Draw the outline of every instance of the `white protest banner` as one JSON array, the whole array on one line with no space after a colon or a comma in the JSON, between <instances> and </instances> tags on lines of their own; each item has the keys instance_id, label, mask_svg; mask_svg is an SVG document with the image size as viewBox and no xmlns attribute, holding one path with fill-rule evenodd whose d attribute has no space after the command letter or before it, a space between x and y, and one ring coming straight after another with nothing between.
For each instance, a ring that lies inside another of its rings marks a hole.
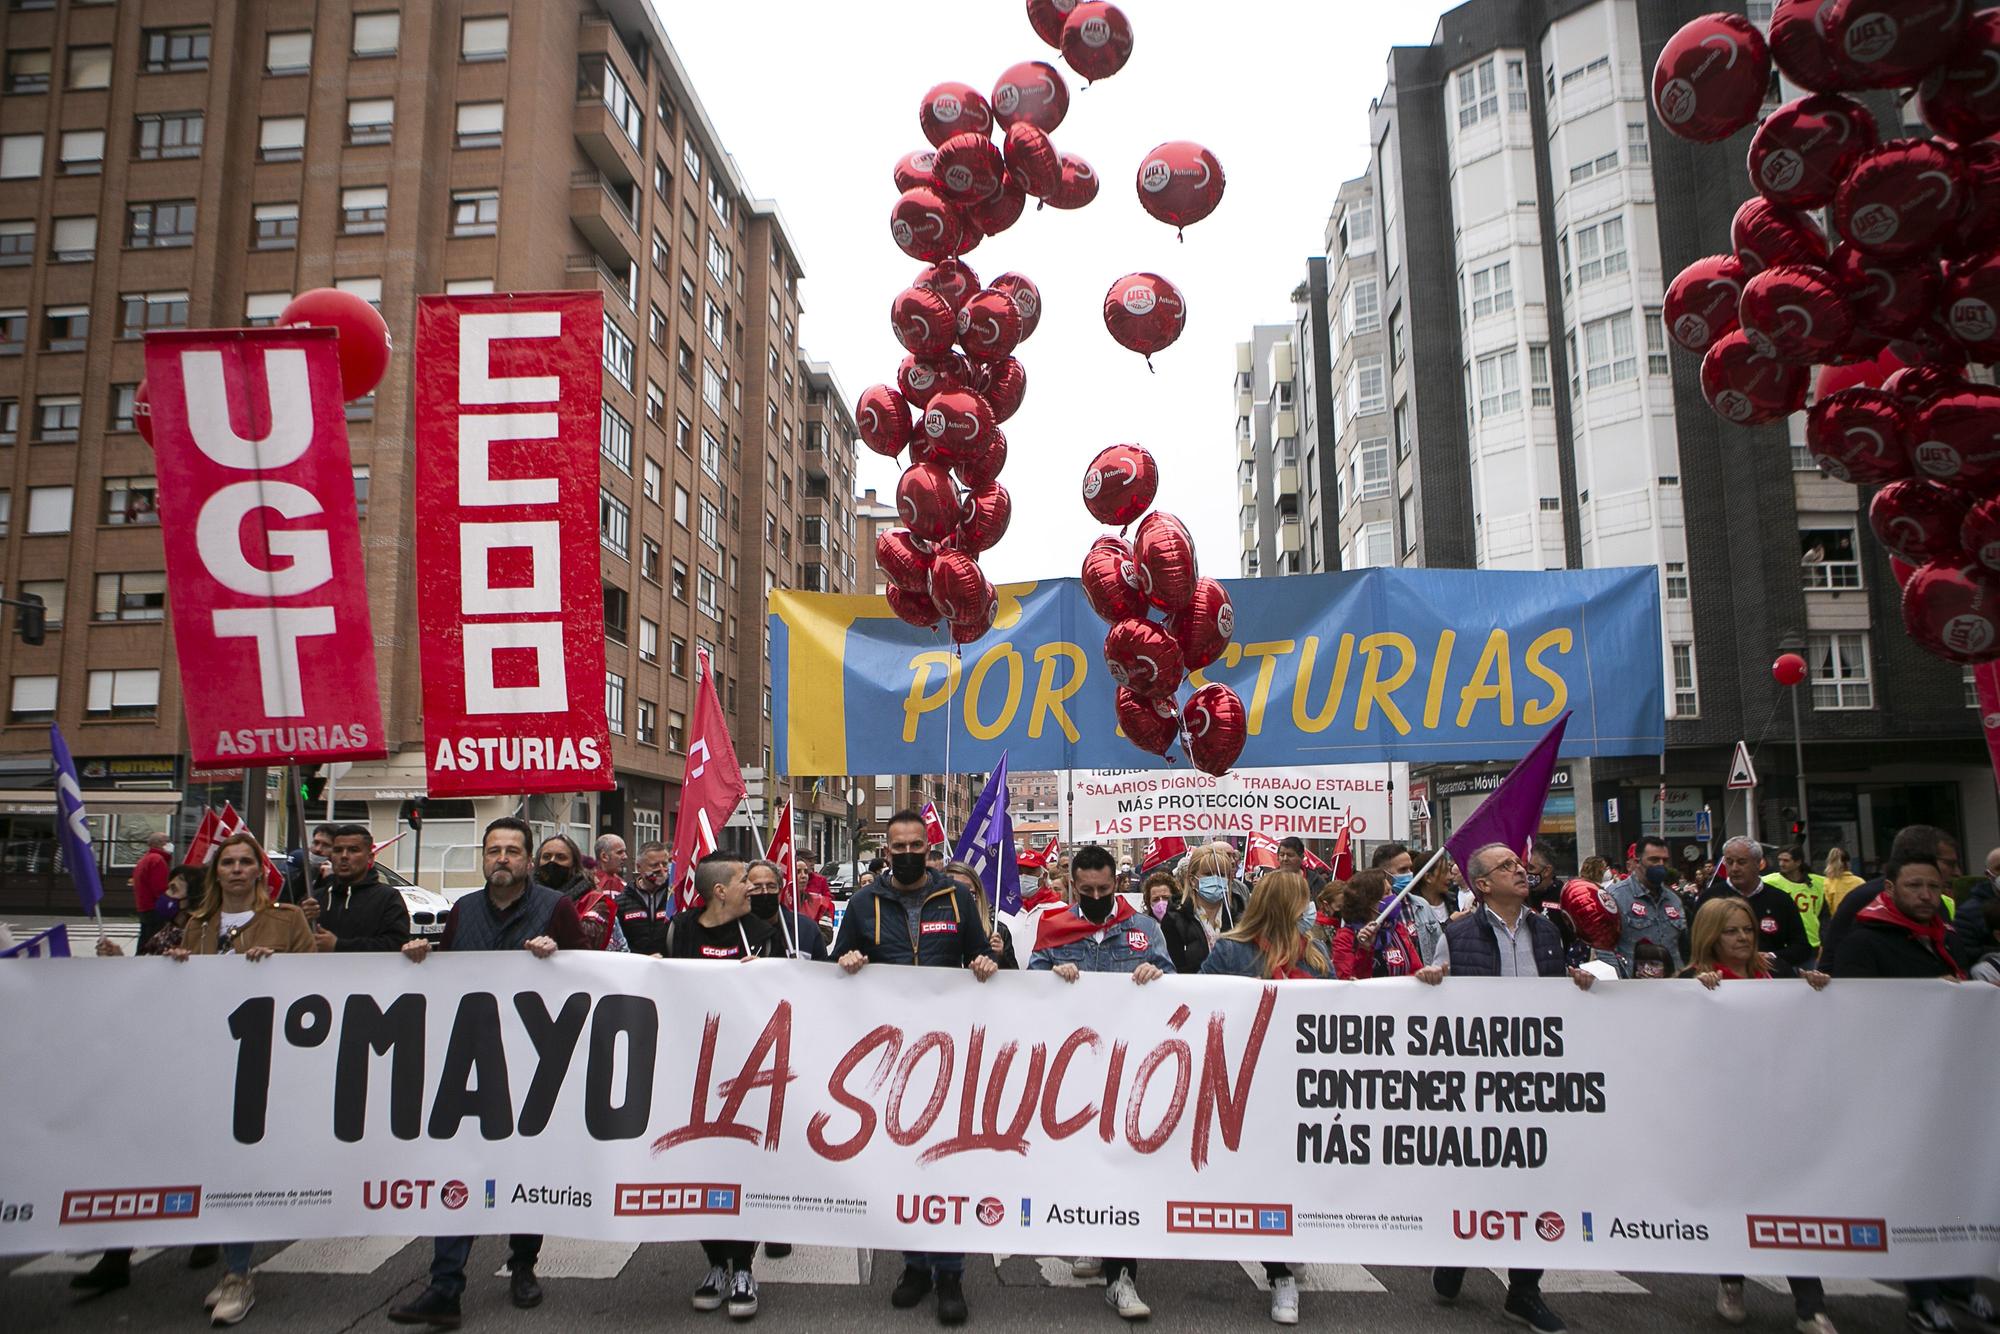
<instances>
[{"instance_id":1,"label":"white protest banner","mask_svg":"<svg viewBox=\"0 0 2000 1334\"><path fill-rule=\"evenodd\" d=\"M1238 769L1216 777L1194 770L1078 770L1070 783L1070 831L1065 841L1079 842L1171 836L1209 838L1263 832L1277 839L1292 835L1308 840L1334 840L1350 825L1354 838L1378 841L1408 837L1407 804L1391 798L1410 789L1407 763Z\"/></svg>"},{"instance_id":2,"label":"white protest banner","mask_svg":"<svg viewBox=\"0 0 2000 1334\"><path fill-rule=\"evenodd\" d=\"M1892 1277L1989 1273L2000 1258L2000 1137L1962 1131L2000 1096L2000 1063L1964 1059L1965 1035L1997 1031L2000 987L1837 980L1822 994L1794 982L1615 982L1582 992L1563 979L1260 983L1246 979L1000 976L982 985L962 970L656 961L584 951L544 960L514 951L408 962L397 956L12 961L0 968L0 1006L36 1021L0 1027L3 1252L379 1234L540 1232L613 1240L733 1237L891 1249ZM134 1013L173 1013L173 1040L122 1048L118 1061L81 1059ZM180 1129L171 1154L129 1128L136 1110ZM1750 1052L1754 1033L1793 1034L1777 1055Z\"/></svg>"}]
</instances>

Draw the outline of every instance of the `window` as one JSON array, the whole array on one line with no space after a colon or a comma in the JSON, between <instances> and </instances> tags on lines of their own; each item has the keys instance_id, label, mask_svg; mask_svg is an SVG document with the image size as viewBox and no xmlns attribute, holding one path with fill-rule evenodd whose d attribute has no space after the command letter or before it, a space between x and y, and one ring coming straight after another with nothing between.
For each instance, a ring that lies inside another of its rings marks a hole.
<instances>
[{"instance_id":1,"label":"window","mask_svg":"<svg viewBox=\"0 0 2000 1334\"><path fill-rule=\"evenodd\" d=\"M627 635L626 627L629 617L630 598L626 591L613 585L605 584L602 589L605 637L613 642L625 644Z\"/></svg>"},{"instance_id":2,"label":"window","mask_svg":"<svg viewBox=\"0 0 2000 1334\"><path fill-rule=\"evenodd\" d=\"M601 404L600 441L602 456L628 475L631 469L633 434L632 424L607 401Z\"/></svg>"},{"instance_id":3,"label":"window","mask_svg":"<svg viewBox=\"0 0 2000 1334\"><path fill-rule=\"evenodd\" d=\"M1400 496L1398 504L1398 522L1402 535L1403 549L1406 553L1414 551L1417 541L1416 510L1415 491L1406 491Z\"/></svg>"},{"instance_id":4,"label":"window","mask_svg":"<svg viewBox=\"0 0 2000 1334\"><path fill-rule=\"evenodd\" d=\"M94 258L97 226L97 219L91 216L57 218L53 220L51 232L51 258L58 262L74 262L87 261Z\"/></svg>"},{"instance_id":5,"label":"window","mask_svg":"<svg viewBox=\"0 0 2000 1334\"><path fill-rule=\"evenodd\" d=\"M720 623L722 616L719 601L719 587L714 574L705 568L698 568L698 590L697 605L702 614Z\"/></svg>"},{"instance_id":6,"label":"window","mask_svg":"<svg viewBox=\"0 0 2000 1334\"><path fill-rule=\"evenodd\" d=\"M650 458L642 460L642 495L656 505L661 504L663 481L663 470L659 462Z\"/></svg>"},{"instance_id":7,"label":"window","mask_svg":"<svg viewBox=\"0 0 2000 1334\"><path fill-rule=\"evenodd\" d=\"M469 62L503 60L506 55L509 32L509 20L506 16L466 18L461 22L461 59Z\"/></svg>"},{"instance_id":8,"label":"window","mask_svg":"<svg viewBox=\"0 0 2000 1334\"><path fill-rule=\"evenodd\" d=\"M63 132L60 141L60 172L66 175L94 175L101 173L104 154L105 132L100 129Z\"/></svg>"},{"instance_id":9,"label":"window","mask_svg":"<svg viewBox=\"0 0 2000 1334\"><path fill-rule=\"evenodd\" d=\"M159 523L156 479L150 476L133 477L109 477L104 480L104 502L99 521L104 525L114 526L153 525Z\"/></svg>"},{"instance_id":10,"label":"window","mask_svg":"<svg viewBox=\"0 0 2000 1334\"><path fill-rule=\"evenodd\" d=\"M282 292L246 293L245 306L245 322L249 327L273 326L293 297L290 293Z\"/></svg>"},{"instance_id":11,"label":"window","mask_svg":"<svg viewBox=\"0 0 2000 1334\"><path fill-rule=\"evenodd\" d=\"M626 85L604 55L583 55L578 60L578 99L591 95L599 97L635 151L642 149L643 113Z\"/></svg>"},{"instance_id":12,"label":"window","mask_svg":"<svg viewBox=\"0 0 2000 1334\"><path fill-rule=\"evenodd\" d=\"M684 141L684 164L691 179L697 181L701 179L702 169L702 160L698 150L691 140Z\"/></svg>"},{"instance_id":13,"label":"window","mask_svg":"<svg viewBox=\"0 0 2000 1334\"><path fill-rule=\"evenodd\" d=\"M37 177L41 172L44 137L38 133L0 136L0 179L17 179Z\"/></svg>"},{"instance_id":14,"label":"window","mask_svg":"<svg viewBox=\"0 0 2000 1334\"><path fill-rule=\"evenodd\" d=\"M89 329L89 307L84 305L52 306L45 309L45 350L53 352L82 350L87 342Z\"/></svg>"},{"instance_id":15,"label":"window","mask_svg":"<svg viewBox=\"0 0 2000 1334\"><path fill-rule=\"evenodd\" d=\"M715 232L711 232L708 237L707 254L707 264L709 271L717 282L726 286L730 282L732 263L730 254Z\"/></svg>"},{"instance_id":16,"label":"window","mask_svg":"<svg viewBox=\"0 0 2000 1334\"><path fill-rule=\"evenodd\" d=\"M46 93L51 85L52 59L49 49L14 50L6 56L4 92L11 95Z\"/></svg>"},{"instance_id":17,"label":"window","mask_svg":"<svg viewBox=\"0 0 2000 1334\"><path fill-rule=\"evenodd\" d=\"M1385 380L1382 356L1374 355L1357 359L1355 366L1355 397L1351 407L1351 414L1357 416L1376 414L1385 410Z\"/></svg>"},{"instance_id":18,"label":"window","mask_svg":"<svg viewBox=\"0 0 2000 1334\"><path fill-rule=\"evenodd\" d=\"M1608 56L1600 56L1586 64L1562 73L1561 80L1563 86L1567 87L1579 80L1595 74L1607 72L1609 65Z\"/></svg>"},{"instance_id":19,"label":"window","mask_svg":"<svg viewBox=\"0 0 2000 1334\"><path fill-rule=\"evenodd\" d=\"M646 400L645 411L647 420L660 425L664 425L665 399L664 390L655 382L649 379L646 383Z\"/></svg>"},{"instance_id":20,"label":"window","mask_svg":"<svg viewBox=\"0 0 2000 1334\"><path fill-rule=\"evenodd\" d=\"M686 489L677 484L673 487L673 498L672 515L675 523L683 527L688 526L690 498Z\"/></svg>"},{"instance_id":21,"label":"window","mask_svg":"<svg viewBox=\"0 0 2000 1334\"><path fill-rule=\"evenodd\" d=\"M495 189L455 190L452 195L452 235L460 237L496 235L499 209L499 191Z\"/></svg>"},{"instance_id":22,"label":"window","mask_svg":"<svg viewBox=\"0 0 2000 1334\"><path fill-rule=\"evenodd\" d=\"M651 232L651 244L650 255L652 266L664 277L668 272L669 247L665 237L656 229Z\"/></svg>"},{"instance_id":23,"label":"window","mask_svg":"<svg viewBox=\"0 0 2000 1334\"><path fill-rule=\"evenodd\" d=\"M1528 348L1529 360L1531 405L1535 407L1552 407L1553 395L1549 346L1544 343L1531 343Z\"/></svg>"},{"instance_id":24,"label":"window","mask_svg":"<svg viewBox=\"0 0 2000 1334\"><path fill-rule=\"evenodd\" d=\"M656 193L663 201L671 198L671 172L664 161L656 158L653 171L653 178Z\"/></svg>"},{"instance_id":25,"label":"window","mask_svg":"<svg viewBox=\"0 0 2000 1334\"><path fill-rule=\"evenodd\" d=\"M333 286L338 290L360 296L379 310L382 299L382 279L377 276L359 276L336 279Z\"/></svg>"},{"instance_id":26,"label":"window","mask_svg":"<svg viewBox=\"0 0 2000 1334\"><path fill-rule=\"evenodd\" d=\"M0 309L0 354L18 355L24 351L26 339L27 315L25 309Z\"/></svg>"},{"instance_id":27,"label":"window","mask_svg":"<svg viewBox=\"0 0 2000 1334\"><path fill-rule=\"evenodd\" d=\"M658 657L659 635L659 626L657 622L642 616L638 622L638 649L641 660L647 662L656 662Z\"/></svg>"},{"instance_id":28,"label":"window","mask_svg":"<svg viewBox=\"0 0 2000 1334\"><path fill-rule=\"evenodd\" d=\"M1648 374L1654 376L1666 376L1670 374L1670 364L1661 308L1648 308L1643 312L1648 358Z\"/></svg>"},{"instance_id":29,"label":"window","mask_svg":"<svg viewBox=\"0 0 2000 1334\"><path fill-rule=\"evenodd\" d=\"M193 158L201 154L204 138L205 121L203 113L190 111L140 115L135 118L135 156L142 160Z\"/></svg>"},{"instance_id":30,"label":"window","mask_svg":"<svg viewBox=\"0 0 2000 1334\"><path fill-rule=\"evenodd\" d=\"M1379 522L1365 525L1357 535L1355 557L1356 568L1372 568L1389 567L1395 564L1391 524L1387 522Z\"/></svg>"},{"instance_id":31,"label":"window","mask_svg":"<svg viewBox=\"0 0 2000 1334\"><path fill-rule=\"evenodd\" d=\"M19 434L20 404L17 398L0 398L0 446L17 444ZM0 524L0 536L4 536L4 524Z\"/></svg>"},{"instance_id":32,"label":"window","mask_svg":"<svg viewBox=\"0 0 2000 1334\"><path fill-rule=\"evenodd\" d=\"M67 87L73 90L102 89L109 87L112 68L112 48L108 46L72 46L68 52Z\"/></svg>"},{"instance_id":33,"label":"window","mask_svg":"<svg viewBox=\"0 0 2000 1334\"><path fill-rule=\"evenodd\" d=\"M1694 663L1694 646L1688 642L1678 642L1671 645L1672 695L1672 717L1687 718L1699 715L1698 696Z\"/></svg>"},{"instance_id":34,"label":"window","mask_svg":"<svg viewBox=\"0 0 2000 1334\"><path fill-rule=\"evenodd\" d=\"M351 145L376 145L390 143L393 134L394 104L392 99L353 99L347 103L347 143Z\"/></svg>"},{"instance_id":35,"label":"window","mask_svg":"<svg viewBox=\"0 0 2000 1334\"><path fill-rule=\"evenodd\" d=\"M1599 278L1627 271L1627 259L1622 217L1612 217L1592 226L1578 229L1575 235L1577 264L1576 279L1578 283L1588 283Z\"/></svg>"},{"instance_id":36,"label":"window","mask_svg":"<svg viewBox=\"0 0 2000 1334\"><path fill-rule=\"evenodd\" d=\"M456 112L456 147L464 149L496 147L500 144L504 119L504 104L500 102L459 103Z\"/></svg>"},{"instance_id":37,"label":"window","mask_svg":"<svg viewBox=\"0 0 2000 1334\"><path fill-rule=\"evenodd\" d=\"M159 688L159 668L90 671L86 683L86 717L111 718L152 717L157 711Z\"/></svg>"},{"instance_id":38,"label":"window","mask_svg":"<svg viewBox=\"0 0 2000 1334\"><path fill-rule=\"evenodd\" d=\"M1478 358L1477 364L1480 414L1481 418L1517 411L1520 405L1517 350L1510 348Z\"/></svg>"},{"instance_id":39,"label":"window","mask_svg":"<svg viewBox=\"0 0 2000 1334\"><path fill-rule=\"evenodd\" d=\"M704 403L719 416L722 415L725 378L712 363L704 359L703 364L702 393Z\"/></svg>"},{"instance_id":40,"label":"window","mask_svg":"<svg viewBox=\"0 0 2000 1334\"><path fill-rule=\"evenodd\" d=\"M602 546L621 558L629 556L630 515L629 508L606 491L600 489L600 518Z\"/></svg>"},{"instance_id":41,"label":"window","mask_svg":"<svg viewBox=\"0 0 2000 1334\"><path fill-rule=\"evenodd\" d=\"M602 357L604 368L624 387L629 390L632 386L635 347L632 341L614 321L608 318L603 321L602 346Z\"/></svg>"},{"instance_id":42,"label":"window","mask_svg":"<svg viewBox=\"0 0 2000 1334\"><path fill-rule=\"evenodd\" d=\"M253 245L260 250L295 249L298 230L298 206L295 202L256 205L253 210Z\"/></svg>"},{"instance_id":43,"label":"window","mask_svg":"<svg viewBox=\"0 0 2000 1334\"><path fill-rule=\"evenodd\" d=\"M659 564L661 553L661 546L655 539L643 538L642 543L641 574L643 578L656 584L659 582Z\"/></svg>"},{"instance_id":44,"label":"window","mask_svg":"<svg viewBox=\"0 0 2000 1334\"><path fill-rule=\"evenodd\" d=\"M1665 563L1664 572L1665 598L1671 602L1686 602L1689 598L1689 584L1685 561L1670 561Z\"/></svg>"},{"instance_id":45,"label":"window","mask_svg":"<svg viewBox=\"0 0 2000 1334\"><path fill-rule=\"evenodd\" d=\"M196 205L193 199L132 204L128 210L127 245L132 248L177 248L190 246L194 238L196 219Z\"/></svg>"},{"instance_id":46,"label":"window","mask_svg":"<svg viewBox=\"0 0 2000 1334\"><path fill-rule=\"evenodd\" d=\"M272 75L294 75L307 73L311 65L312 35L309 31L277 32L268 34L266 40L265 73Z\"/></svg>"},{"instance_id":47,"label":"window","mask_svg":"<svg viewBox=\"0 0 2000 1334\"><path fill-rule=\"evenodd\" d=\"M722 467L723 449L721 443L705 426L701 433L702 438L701 465L704 472L717 481L722 481Z\"/></svg>"},{"instance_id":48,"label":"window","mask_svg":"<svg viewBox=\"0 0 2000 1334\"><path fill-rule=\"evenodd\" d=\"M668 710L666 739L668 751L675 753L683 752L685 748L686 724L684 715L677 711ZM54 678L47 678L52 682Z\"/></svg>"},{"instance_id":49,"label":"window","mask_svg":"<svg viewBox=\"0 0 2000 1334\"><path fill-rule=\"evenodd\" d=\"M1400 460L1409 456L1413 442L1407 400L1399 399L1393 415L1393 434L1396 450L1396 457Z\"/></svg>"},{"instance_id":50,"label":"window","mask_svg":"<svg viewBox=\"0 0 2000 1334\"><path fill-rule=\"evenodd\" d=\"M357 517L365 519L367 515L371 481L370 469L366 466L354 466L352 470L353 488Z\"/></svg>"},{"instance_id":51,"label":"window","mask_svg":"<svg viewBox=\"0 0 2000 1334\"><path fill-rule=\"evenodd\" d=\"M37 400L37 440L54 443L73 442L78 438L81 418L81 398L76 396L44 396Z\"/></svg>"},{"instance_id":52,"label":"window","mask_svg":"<svg viewBox=\"0 0 2000 1334\"><path fill-rule=\"evenodd\" d=\"M699 534L703 542L714 550L720 552L721 548L719 535L720 525L720 512L712 502L704 498L699 501Z\"/></svg>"},{"instance_id":53,"label":"window","mask_svg":"<svg viewBox=\"0 0 2000 1334\"><path fill-rule=\"evenodd\" d=\"M1345 331L1350 335L1377 332L1381 326L1381 317L1379 285L1374 278L1356 280L1349 288L1343 310Z\"/></svg>"},{"instance_id":54,"label":"window","mask_svg":"<svg viewBox=\"0 0 2000 1334\"><path fill-rule=\"evenodd\" d=\"M48 722L54 719L57 695L57 676L16 676L12 682L9 718L10 723L35 722Z\"/></svg>"},{"instance_id":55,"label":"window","mask_svg":"<svg viewBox=\"0 0 2000 1334\"><path fill-rule=\"evenodd\" d=\"M65 534L71 530L74 489L70 486L30 487L25 532L30 535Z\"/></svg>"},{"instance_id":56,"label":"window","mask_svg":"<svg viewBox=\"0 0 2000 1334\"><path fill-rule=\"evenodd\" d=\"M10 492L0 492L0 537L5 537L10 525L12 505L11 506L12 496Z\"/></svg>"},{"instance_id":57,"label":"window","mask_svg":"<svg viewBox=\"0 0 2000 1334\"><path fill-rule=\"evenodd\" d=\"M1800 560L1802 587L1809 590L1855 590L1862 586L1861 568L1854 528L1847 527L1805 529L1800 532Z\"/></svg>"},{"instance_id":58,"label":"window","mask_svg":"<svg viewBox=\"0 0 2000 1334\"><path fill-rule=\"evenodd\" d=\"M1354 455L1354 472L1355 496L1357 500L1369 500L1388 496L1391 488L1391 465L1388 439L1374 439L1361 442Z\"/></svg>"},{"instance_id":59,"label":"window","mask_svg":"<svg viewBox=\"0 0 2000 1334\"><path fill-rule=\"evenodd\" d=\"M1501 261L1487 268L1474 271L1471 277L1472 302L1471 311L1474 320L1490 315L1511 311L1513 307L1513 295L1510 261Z\"/></svg>"},{"instance_id":60,"label":"window","mask_svg":"<svg viewBox=\"0 0 2000 1334\"><path fill-rule=\"evenodd\" d=\"M1506 63L1506 71L1509 112L1527 112L1529 106L1524 59L1509 59Z\"/></svg>"},{"instance_id":61,"label":"window","mask_svg":"<svg viewBox=\"0 0 2000 1334\"><path fill-rule=\"evenodd\" d=\"M1615 150L1590 160L1582 161L1571 166L1569 173L1570 184L1576 184L1616 170L1618 165L1618 156Z\"/></svg>"},{"instance_id":62,"label":"window","mask_svg":"<svg viewBox=\"0 0 2000 1334\"><path fill-rule=\"evenodd\" d=\"M27 266L33 262L35 246L35 225L34 220L0 221L0 266L9 267Z\"/></svg>"},{"instance_id":63,"label":"window","mask_svg":"<svg viewBox=\"0 0 2000 1334\"><path fill-rule=\"evenodd\" d=\"M164 619L166 595L166 578L163 572L124 572L99 574L96 579L95 599L92 619L98 621L159 621Z\"/></svg>"},{"instance_id":64,"label":"window","mask_svg":"<svg viewBox=\"0 0 2000 1334\"><path fill-rule=\"evenodd\" d=\"M400 14L393 12L375 12L355 15L353 27L352 55L365 58L395 55L399 45Z\"/></svg>"},{"instance_id":65,"label":"window","mask_svg":"<svg viewBox=\"0 0 2000 1334\"><path fill-rule=\"evenodd\" d=\"M1489 57L1475 68L1462 71L1456 76L1458 96L1458 124L1461 129L1467 128L1486 118L1497 116L1499 108L1496 83L1495 59Z\"/></svg>"},{"instance_id":66,"label":"window","mask_svg":"<svg viewBox=\"0 0 2000 1334\"><path fill-rule=\"evenodd\" d=\"M1649 164L1650 160L1650 147L1646 122L1627 122L1627 153L1628 161L1635 165Z\"/></svg>"},{"instance_id":67,"label":"window","mask_svg":"<svg viewBox=\"0 0 2000 1334\"><path fill-rule=\"evenodd\" d=\"M66 609L66 587L63 581L57 580L25 581L19 585L19 594L24 598L39 597L44 607L45 622L50 627L57 627L62 623Z\"/></svg>"},{"instance_id":68,"label":"window","mask_svg":"<svg viewBox=\"0 0 2000 1334\"><path fill-rule=\"evenodd\" d=\"M670 653L669 668L672 674L677 677L687 677L687 645L685 640L677 636L671 639L669 649Z\"/></svg>"},{"instance_id":69,"label":"window","mask_svg":"<svg viewBox=\"0 0 2000 1334\"><path fill-rule=\"evenodd\" d=\"M143 72L150 73L205 70L208 66L210 53L210 33L208 27L189 27L149 29L143 32Z\"/></svg>"},{"instance_id":70,"label":"window","mask_svg":"<svg viewBox=\"0 0 2000 1334\"><path fill-rule=\"evenodd\" d=\"M711 298L704 298L704 329L708 339L717 351L724 351L727 337L727 320L721 307Z\"/></svg>"},{"instance_id":71,"label":"window","mask_svg":"<svg viewBox=\"0 0 2000 1334\"><path fill-rule=\"evenodd\" d=\"M444 288L445 294L490 294L494 292L494 283L492 278L471 278L467 279L447 280Z\"/></svg>"},{"instance_id":72,"label":"window","mask_svg":"<svg viewBox=\"0 0 2000 1334\"><path fill-rule=\"evenodd\" d=\"M1816 710L1872 709L1873 701L1869 647L1866 634L1861 632L1809 634L1807 655L1812 686L1812 704Z\"/></svg>"},{"instance_id":73,"label":"window","mask_svg":"<svg viewBox=\"0 0 2000 1334\"><path fill-rule=\"evenodd\" d=\"M1583 328L1587 364L1585 377L1588 387L1594 389L1637 378L1637 364L1629 311L1586 323Z\"/></svg>"},{"instance_id":74,"label":"window","mask_svg":"<svg viewBox=\"0 0 2000 1334\"><path fill-rule=\"evenodd\" d=\"M305 121L303 117L264 117L260 119L259 142L259 159L268 162L297 161L302 157L305 133Z\"/></svg>"},{"instance_id":75,"label":"window","mask_svg":"<svg viewBox=\"0 0 2000 1334\"><path fill-rule=\"evenodd\" d=\"M695 286L689 275L684 272L680 276L680 304L688 314L693 315L695 311Z\"/></svg>"}]
</instances>

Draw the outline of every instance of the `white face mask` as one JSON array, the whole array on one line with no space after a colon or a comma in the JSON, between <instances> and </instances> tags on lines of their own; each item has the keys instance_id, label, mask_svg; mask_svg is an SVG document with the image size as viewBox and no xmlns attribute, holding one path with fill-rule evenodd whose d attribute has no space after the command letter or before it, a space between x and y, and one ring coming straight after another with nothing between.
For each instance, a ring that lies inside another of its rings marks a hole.
<instances>
[{"instance_id":1,"label":"white face mask","mask_svg":"<svg viewBox=\"0 0 2000 1334\"><path fill-rule=\"evenodd\" d=\"M160 849L163 854L170 855L175 851L175 846L171 841L161 845Z\"/></svg>"}]
</instances>

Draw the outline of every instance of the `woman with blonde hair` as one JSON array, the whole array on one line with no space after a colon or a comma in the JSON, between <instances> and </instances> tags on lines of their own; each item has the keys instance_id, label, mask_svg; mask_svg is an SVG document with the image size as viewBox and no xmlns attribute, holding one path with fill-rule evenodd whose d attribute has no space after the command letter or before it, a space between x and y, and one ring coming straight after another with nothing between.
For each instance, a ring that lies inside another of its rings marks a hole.
<instances>
[{"instance_id":1,"label":"woman with blonde hair","mask_svg":"<svg viewBox=\"0 0 2000 1334\"><path fill-rule=\"evenodd\" d=\"M1179 894L1161 924L1177 973L1192 974L1200 970L1218 936L1234 927L1244 907L1240 890L1232 884L1233 860L1226 850L1209 843L1196 849L1185 858L1179 873Z\"/></svg>"},{"instance_id":2,"label":"woman with blonde hair","mask_svg":"<svg viewBox=\"0 0 2000 1334\"><path fill-rule=\"evenodd\" d=\"M1002 969L1020 969L1010 930L1005 923L996 921L991 902L979 875L967 862L953 860L946 863L941 869L943 876L971 894L976 904L995 959Z\"/></svg>"},{"instance_id":3,"label":"woman with blonde hair","mask_svg":"<svg viewBox=\"0 0 2000 1334\"><path fill-rule=\"evenodd\" d=\"M1853 873L1844 849L1837 845L1829 849L1825 863L1824 876L1826 889L1825 902L1829 915L1838 908L1840 901L1847 893L1864 883L1863 878Z\"/></svg>"}]
</instances>

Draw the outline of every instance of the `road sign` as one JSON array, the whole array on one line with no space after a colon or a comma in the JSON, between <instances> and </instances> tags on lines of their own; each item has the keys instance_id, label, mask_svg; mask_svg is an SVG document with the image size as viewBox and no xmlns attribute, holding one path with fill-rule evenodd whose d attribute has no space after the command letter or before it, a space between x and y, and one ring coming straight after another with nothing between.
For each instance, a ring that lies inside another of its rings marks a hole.
<instances>
[{"instance_id":1,"label":"road sign","mask_svg":"<svg viewBox=\"0 0 2000 1334\"><path fill-rule=\"evenodd\" d=\"M1617 797L1606 798L1604 805L1606 823L1615 825L1620 821L1620 802Z\"/></svg>"},{"instance_id":2,"label":"road sign","mask_svg":"<svg viewBox=\"0 0 2000 1334\"><path fill-rule=\"evenodd\" d=\"M1730 790L1754 789L1759 783L1745 741L1739 740L1736 745L1726 786Z\"/></svg>"},{"instance_id":3,"label":"road sign","mask_svg":"<svg viewBox=\"0 0 2000 1334\"><path fill-rule=\"evenodd\" d=\"M1705 806L1697 815L1696 822L1696 836L1699 842L1706 844L1712 840L1712 824L1710 812Z\"/></svg>"}]
</instances>

